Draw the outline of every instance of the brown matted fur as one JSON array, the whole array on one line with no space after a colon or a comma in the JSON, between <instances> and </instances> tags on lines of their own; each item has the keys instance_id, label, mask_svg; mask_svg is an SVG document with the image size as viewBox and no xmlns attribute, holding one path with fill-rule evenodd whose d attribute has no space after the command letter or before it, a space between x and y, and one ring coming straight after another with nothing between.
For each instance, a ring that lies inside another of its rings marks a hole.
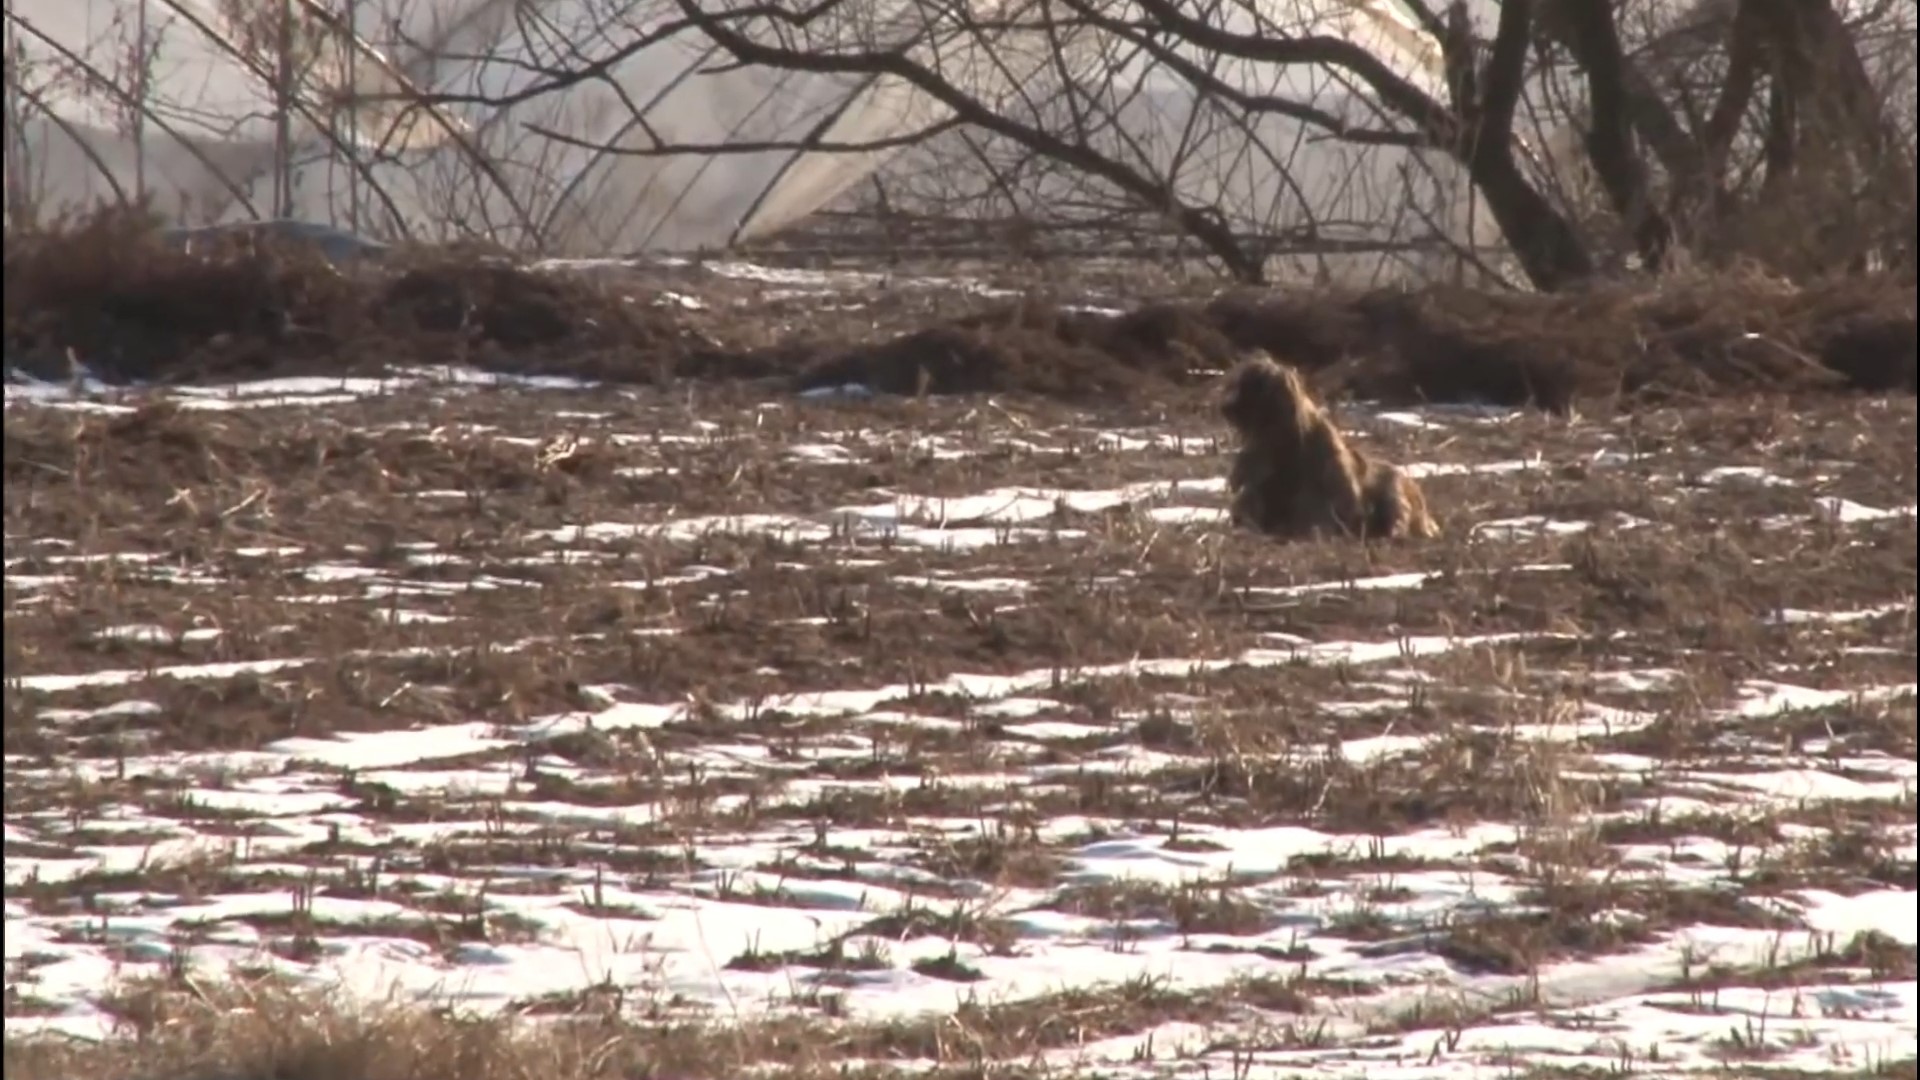
<instances>
[{"instance_id":1,"label":"brown matted fur","mask_svg":"<svg viewBox=\"0 0 1920 1080\"><path fill-rule=\"evenodd\" d=\"M1348 536L1359 538L1432 537L1440 532L1416 483L1392 465L1377 461L1351 447L1310 393L1298 372L1257 350L1248 354L1226 378L1220 411L1242 440L1228 477L1232 519L1237 524L1279 537Z\"/></svg>"}]
</instances>

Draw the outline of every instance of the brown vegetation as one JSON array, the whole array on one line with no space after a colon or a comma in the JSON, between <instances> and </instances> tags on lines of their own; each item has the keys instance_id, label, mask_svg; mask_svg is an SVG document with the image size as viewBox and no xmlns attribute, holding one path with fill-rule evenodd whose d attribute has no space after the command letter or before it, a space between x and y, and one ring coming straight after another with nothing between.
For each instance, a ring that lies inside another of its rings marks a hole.
<instances>
[{"instance_id":1,"label":"brown vegetation","mask_svg":"<svg viewBox=\"0 0 1920 1080\"><path fill-rule=\"evenodd\" d=\"M311 243L263 232L239 232L189 249L165 242L155 220L132 212L105 211L44 231L7 233L4 260L4 336L7 365L41 377L65 380L76 361L104 381L173 383L289 375L379 375L396 366L465 363L493 370L641 382L671 377L678 366L712 347L698 333L668 313L618 294L591 276L529 272L490 254L457 250L401 251L381 265L334 267Z\"/></svg>"},{"instance_id":2,"label":"brown vegetation","mask_svg":"<svg viewBox=\"0 0 1920 1080\"><path fill-rule=\"evenodd\" d=\"M1162 303L1117 316L1071 311L1040 301L1020 301L906 338L845 350L802 375L804 386L861 382L895 393L1033 389L1054 393L1063 372L1122 372L1137 385L1143 376L1163 384L1204 380L1229 367L1241 350L1262 349L1310 373L1324 389L1391 403L1476 402L1567 410L1584 401L1669 402L1747 393L1913 392L1916 370L1914 285L1889 278L1846 279L1804 288L1748 275L1675 279L1549 295L1492 293L1441 286L1418 290L1236 292L1202 303ZM950 338L965 341L964 364L927 363L925 344ZM1089 398L1113 392L1114 378L1070 386Z\"/></svg>"},{"instance_id":3,"label":"brown vegetation","mask_svg":"<svg viewBox=\"0 0 1920 1080\"><path fill-rule=\"evenodd\" d=\"M1243 443L1230 468L1228 487L1233 522L1279 537L1348 536L1363 539L1436 536L1438 531L1417 485L1398 469L1352 448L1294 370L1256 351L1228 375L1220 411Z\"/></svg>"},{"instance_id":4,"label":"brown vegetation","mask_svg":"<svg viewBox=\"0 0 1920 1080\"><path fill-rule=\"evenodd\" d=\"M8 856L66 861L115 846L191 840L195 855L123 861L9 884L13 918L64 936L8 969L8 1076L108 1080L425 1080L981 1077L1084 1076L1072 1048L1185 1020L1228 1040L1252 1024L1343 1061L1365 1042L1311 1032L1379 988L1324 960L1330 937L1424 966L1527 980L1707 925L1779 926L1793 953L1766 969L1694 969L1714 986L1818 986L1912 972L1910 944L1840 937L1806 958L1795 896L1911 887L1914 801L1898 787L1915 742L1911 699L1868 697L1762 718L1738 711L1748 679L1845 692L1912 681L1914 517L1817 518L1820 496L1893 510L1915 498L1914 400L1725 400L1572 424L1532 413L1489 424L1436 415L1434 427L1351 424L1388 458L1446 466L1424 484L1449 528L1427 544L1263 543L1192 522L1222 509L1205 395L1175 396L1129 450L1091 450L1088 411L1042 399L821 402L759 411L667 389L498 393L427 384L351 401L7 408L5 467ZM352 942L414 940L454 987L479 966L477 943L553 949L552 903L635 941L635 966L552 992L517 992L495 1020L280 991L221 943L240 932L294 972ZM1200 961L1226 951L1272 958L1250 982L1198 987L1141 979L1023 998L1003 990L1005 965L1041 951L1031 926L1080 919L1090 947ZM213 794L257 779L208 762L305 739L405 732L425 755L402 768L510 778L509 794L292 760L257 778L324 796L343 831L280 832L320 817ZM1186 859L1220 855L1222 830L1279 825L1349 837L1286 862L1182 883L1088 880L1088 844L1123 829ZM895 505L927 530L944 517L939 498L1014 487L1079 491L1139 491L1134 505L943 523L1005 528L1003 541L967 547L831 526L839 508ZM704 919L700 950L670 942L662 912L731 887L732 902L810 910L832 888L912 893L779 944ZM1511 640L1354 663L1234 663L1281 640L1386 642L1394 637ZM103 956L130 979L86 994L125 1036L100 1045L23 1033L36 1022L83 1024L61 956ZM932 1017L875 1018L839 988L881 978L949 980L967 1003ZM1787 769L1886 785L1884 797L1753 802L1723 778ZM1514 881L1518 905L1439 917L1403 898L1433 874ZM943 682L958 674L1040 674L1024 693L1052 702L1032 718L993 712ZM544 719L612 700L674 710L660 725L549 731ZM704 530L694 516L794 514L814 526L809 538ZM893 686L875 714L825 715L784 696ZM780 986L726 1002L677 996L710 968ZM1475 1011L1381 1014L1378 1030L1456 1030L1486 1019ZM430 750L436 729L479 724L506 743ZM1550 738L1590 706L1645 719ZM1702 835L1738 849L1738 874L1696 861ZM1480 850L1425 846L1414 832L1499 836ZM1195 1052L1180 1070L1230 1072L1229 1051ZM1342 747L1384 736L1405 752L1349 755ZM1525 527L1527 519L1592 522L1580 535ZM367 913L318 909L319 898L379 902ZM262 903L209 914L203 900L251 895ZM977 904L1028 889L1021 914ZM1375 575L1419 579L1411 588L1352 586ZM1503 1019L1537 1022L1523 988ZM1539 470L1486 469L1539 451ZM609 827L604 810L656 809ZM583 412L577 447L554 441Z\"/></svg>"},{"instance_id":5,"label":"brown vegetation","mask_svg":"<svg viewBox=\"0 0 1920 1080\"><path fill-rule=\"evenodd\" d=\"M830 306L846 313L770 316L753 296L719 297L703 311L672 303L656 273L640 267L593 272L538 271L468 252L402 250L379 264L336 268L294 240L244 235L193 253L166 245L146 219L104 213L73 226L6 238L4 334L8 367L64 381L75 359L103 381L185 382L289 374L378 374L394 366L465 363L491 370L637 383L785 378L801 389L860 383L889 394L1023 392L1082 401L1156 401L1175 385L1201 386L1248 349L1264 349L1308 373L1320 389L1393 403L1474 401L1565 410L1583 402L1681 401L1745 393L1913 392L1916 372L1915 289L1911 279L1864 276L1793 287L1757 274L1668 279L1543 295L1506 295L1463 289L1243 292L1203 301L1162 301L1118 315L1065 306L1039 295L1009 304L957 295L963 314L934 316L949 303L889 308L890 294L857 292Z\"/></svg>"}]
</instances>

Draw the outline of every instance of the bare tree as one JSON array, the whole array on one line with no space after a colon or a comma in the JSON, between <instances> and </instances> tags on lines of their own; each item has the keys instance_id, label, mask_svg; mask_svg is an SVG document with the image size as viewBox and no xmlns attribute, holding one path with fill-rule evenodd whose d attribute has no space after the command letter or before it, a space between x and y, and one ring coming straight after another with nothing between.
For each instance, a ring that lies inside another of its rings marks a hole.
<instances>
[{"instance_id":1,"label":"bare tree","mask_svg":"<svg viewBox=\"0 0 1920 1080\"><path fill-rule=\"evenodd\" d=\"M1713 0L1682 23L1639 17L1637 39L1622 32L1622 12L1643 16L1645 8L1567 0L1501 0L1489 28L1476 27L1463 3L1438 12L1410 0L1411 19L1396 27L1388 8L1352 5L1346 22L1249 0L1033 0L990 7L917 0L906 7L877 0L671 0L670 17L648 34L552 70L497 106L604 80L667 33L695 32L716 47L721 64L840 77L875 94L933 104L918 125L895 125L873 140L834 139L831 123L787 138L718 146L678 143L637 116L622 138L598 144L609 155L662 156L687 153L884 154L962 125L988 190L1014 209L1012 173L1043 160L1060 200L1027 198L1017 214L1072 200L1074 178L1172 226L1239 279L1261 281L1276 243L1289 234L1338 245L1323 212L1339 202L1297 190L1312 155L1393 151L1414 174L1436 175L1436 159L1459 169L1529 284L1555 290L1621 266L1616 247L1644 270L1667 268L1680 246L1695 260L1731 257L1726 237L1747 234L1756 214L1806 202L1809 188L1830 193L1834 203L1912 209L1911 126L1902 137L1860 55L1863 29L1910 18L1886 3L1851 26L1829 0ZM1699 51L1723 54L1709 111L1690 111L1651 71L1668 35L1688 37ZM1240 168L1265 174L1293 213L1256 220L1227 211L1221 179ZM1414 206L1435 238L1472 242L1435 221L1456 208L1414 198L1412 179L1398 192L1369 191L1348 204ZM1138 122L1155 83L1181 89L1189 107L1170 125ZM1605 207L1580 206L1554 175L1572 165L1593 177ZM1857 263L1898 241L1836 226ZM1562 132L1577 131L1578 161L1547 162L1545 152ZM1289 123L1293 145L1273 145L1272 118ZM1352 11L1366 11L1375 36L1354 32ZM1013 149L995 161L982 144Z\"/></svg>"},{"instance_id":2,"label":"bare tree","mask_svg":"<svg viewBox=\"0 0 1920 1080\"><path fill-rule=\"evenodd\" d=\"M484 237L522 249L592 253L764 237L825 206L865 202L917 223L1005 218L1014 237L1129 234L1146 250L1193 249L1234 278L1266 281L1282 263L1330 277L1337 259L1402 262L1556 290L1603 274L1760 257L1791 274L1912 262L1914 0L1621 0L1484 0L1438 9L1417 0L321 0L219 5L216 17L178 0L140 0L139 50L116 61L22 14L17 0L6 11L9 37L138 116L132 141L145 178L149 144L164 151L170 173L193 172L213 212L322 213L384 233ZM20 114L50 130L39 145L76 145L112 179L117 149L86 133L51 82L26 89L9 45L9 152ZM262 116L213 115L161 85L183 42L255 87Z\"/></svg>"},{"instance_id":3,"label":"bare tree","mask_svg":"<svg viewBox=\"0 0 1920 1080\"><path fill-rule=\"evenodd\" d=\"M1797 219L1829 234L1803 270L1896 255L1906 235L1871 223L1912 217L1914 179L1912 106L1913 9L1882 1L1849 21L1827 0L1712 0L1674 20L1646 25L1638 55L1628 55L1605 7L1555 0L1545 30L1554 47L1565 49L1587 76L1587 156L1611 207L1628 226L1643 263L1660 267L1677 241L1711 262L1742 252L1743 241L1758 237L1776 248L1770 261L1796 262L1778 248L1796 243L1778 219ZM1869 55L1884 63L1878 78L1868 71Z\"/></svg>"}]
</instances>

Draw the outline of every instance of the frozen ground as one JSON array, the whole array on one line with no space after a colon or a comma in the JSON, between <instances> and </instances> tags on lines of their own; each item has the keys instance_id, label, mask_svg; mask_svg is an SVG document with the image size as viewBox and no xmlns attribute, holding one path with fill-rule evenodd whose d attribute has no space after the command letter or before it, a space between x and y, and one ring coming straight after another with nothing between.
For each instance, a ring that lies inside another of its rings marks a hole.
<instances>
[{"instance_id":1,"label":"frozen ground","mask_svg":"<svg viewBox=\"0 0 1920 1080\"><path fill-rule=\"evenodd\" d=\"M894 1066L1019 1061L1100 1076L1455 1078L1524 1075L1857 1074L1912 1060L1916 1035L1914 402L1713 405L1605 423L1465 409L1343 413L1369 445L1415 467L1448 532L1430 545L1275 545L1221 528L1223 449L1202 401L1173 402L1149 425L1028 401L826 398L686 403L639 393L421 371L379 382L301 380L137 398L8 387L6 470L6 1018L8 1033L102 1038L127 1028L129 979L201 980L267 969L352 990L546 1017L611 1006L638 1020L804 1017L848 1055Z\"/></svg>"}]
</instances>

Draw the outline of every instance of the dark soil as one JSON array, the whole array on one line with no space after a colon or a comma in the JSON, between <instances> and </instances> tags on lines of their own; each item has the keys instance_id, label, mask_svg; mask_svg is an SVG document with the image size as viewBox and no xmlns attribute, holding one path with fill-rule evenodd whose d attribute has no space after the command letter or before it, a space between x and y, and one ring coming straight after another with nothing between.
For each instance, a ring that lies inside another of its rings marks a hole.
<instances>
[{"instance_id":1,"label":"dark soil","mask_svg":"<svg viewBox=\"0 0 1920 1080\"><path fill-rule=\"evenodd\" d=\"M186 251L164 242L150 220L104 214L55 231L6 238L4 346L8 368L42 379L69 379L80 364L102 381L176 383L296 374L378 374L393 365L463 363L506 373L564 375L611 382L790 380L801 390L855 383L902 395L1023 392L1070 400L1150 400L1174 387L1202 383L1250 347L1311 371L1322 390L1394 403L1477 402L1566 410L1581 402L1666 402L1751 393L1914 392L1916 371L1915 290L1911 281L1889 277L1847 278L1792 287L1761 278L1726 276L1600 287L1553 295L1497 294L1459 289L1237 292L1205 302L1156 302L1116 316L1032 298L890 327L871 315L885 295L833 297L848 316L781 322L766 304L736 297L689 311L640 274L531 271L497 257L451 251L402 251L380 262L337 268L310 246L274 235L241 233L209 250Z\"/></svg>"}]
</instances>

